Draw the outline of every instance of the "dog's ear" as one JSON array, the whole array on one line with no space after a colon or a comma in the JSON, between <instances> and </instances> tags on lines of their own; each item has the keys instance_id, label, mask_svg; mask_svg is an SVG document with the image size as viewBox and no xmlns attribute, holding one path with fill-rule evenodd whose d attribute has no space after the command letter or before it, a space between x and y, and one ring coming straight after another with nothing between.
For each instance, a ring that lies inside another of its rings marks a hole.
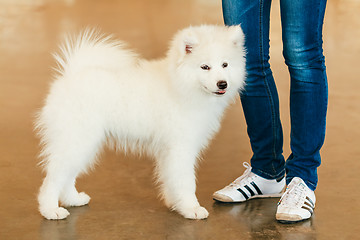
<instances>
[{"instance_id":1,"label":"dog's ear","mask_svg":"<svg viewBox=\"0 0 360 240\"><path fill-rule=\"evenodd\" d=\"M190 42L185 42L185 50L186 54L188 54L192 53L193 49L193 44Z\"/></svg>"},{"instance_id":2,"label":"dog's ear","mask_svg":"<svg viewBox=\"0 0 360 240\"><path fill-rule=\"evenodd\" d=\"M184 32L183 39L182 51L186 53L184 54L191 54L193 52L194 46L195 48L198 43L198 39L195 36L191 29L188 29L188 31Z\"/></svg>"},{"instance_id":3,"label":"dog's ear","mask_svg":"<svg viewBox=\"0 0 360 240\"><path fill-rule=\"evenodd\" d=\"M230 38L235 47L243 47L244 43L244 34L242 30L240 25L229 26L230 36Z\"/></svg>"}]
</instances>

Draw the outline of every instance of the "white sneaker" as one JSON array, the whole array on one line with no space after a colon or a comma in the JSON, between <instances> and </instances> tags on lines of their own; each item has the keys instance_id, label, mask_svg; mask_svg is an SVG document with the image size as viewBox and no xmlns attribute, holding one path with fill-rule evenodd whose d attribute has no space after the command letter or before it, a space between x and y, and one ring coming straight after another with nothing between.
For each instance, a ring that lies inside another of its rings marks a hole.
<instances>
[{"instance_id":1,"label":"white sneaker","mask_svg":"<svg viewBox=\"0 0 360 240\"><path fill-rule=\"evenodd\" d=\"M213 199L222 202L243 202L255 198L280 197L282 193L285 186L285 178L270 180L263 178L256 174L251 172L252 167L246 162L244 162L243 165L246 169L242 176L241 176L229 185L218 191L213 194Z\"/></svg>"},{"instance_id":2,"label":"white sneaker","mask_svg":"<svg viewBox=\"0 0 360 240\"><path fill-rule=\"evenodd\" d=\"M288 186L285 192L279 201L277 209L276 218L279 222L286 223L293 223L308 219L310 218L313 213L315 206L315 202L316 200L314 192L308 187L302 179L298 177L294 177Z\"/></svg>"}]
</instances>

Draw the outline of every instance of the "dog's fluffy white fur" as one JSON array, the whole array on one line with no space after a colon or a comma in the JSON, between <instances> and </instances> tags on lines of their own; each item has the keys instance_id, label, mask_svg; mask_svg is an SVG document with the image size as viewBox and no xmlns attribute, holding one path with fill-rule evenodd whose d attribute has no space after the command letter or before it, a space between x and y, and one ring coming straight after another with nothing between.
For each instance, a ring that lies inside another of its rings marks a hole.
<instances>
[{"instance_id":1,"label":"dog's fluffy white fur","mask_svg":"<svg viewBox=\"0 0 360 240\"><path fill-rule=\"evenodd\" d=\"M79 206L87 204L90 198L86 193L76 191L75 184L78 175L87 171L94 163L97 155L105 143L114 142L117 149L145 152L156 160L156 175L165 204L185 217L192 219L202 219L208 216L207 210L199 205L195 192L196 188L195 167L199 155L219 128L222 115L226 107L244 86L245 64L243 43L244 38L240 25L231 27L203 25L198 27L190 27L178 32L174 38L167 54L163 59L149 61L141 58L137 54L125 49L123 43L115 41L92 30L83 31L77 38L67 38L59 54L55 55L58 65L58 74L50 89L45 105L39 113L35 124L43 145L41 156L46 176L40 189L38 199L40 212L46 219L64 219L70 214L65 208L59 206L59 200L63 206Z\"/></svg>"}]
</instances>

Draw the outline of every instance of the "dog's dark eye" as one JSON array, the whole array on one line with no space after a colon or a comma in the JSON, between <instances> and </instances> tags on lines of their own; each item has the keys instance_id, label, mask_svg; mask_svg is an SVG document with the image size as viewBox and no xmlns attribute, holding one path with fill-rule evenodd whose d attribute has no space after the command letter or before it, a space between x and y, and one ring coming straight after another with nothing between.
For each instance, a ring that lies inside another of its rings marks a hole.
<instances>
[{"instance_id":1,"label":"dog's dark eye","mask_svg":"<svg viewBox=\"0 0 360 240\"><path fill-rule=\"evenodd\" d=\"M210 70L211 68L207 65L203 65L202 64L201 69L206 70Z\"/></svg>"},{"instance_id":2,"label":"dog's dark eye","mask_svg":"<svg viewBox=\"0 0 360 240\"><path fill-rule=\"evenodd\" d=\"M228 67L228 63L226 62L225 61L222 65L223 69L224 68Z\"/></svg>"}]
</instances>

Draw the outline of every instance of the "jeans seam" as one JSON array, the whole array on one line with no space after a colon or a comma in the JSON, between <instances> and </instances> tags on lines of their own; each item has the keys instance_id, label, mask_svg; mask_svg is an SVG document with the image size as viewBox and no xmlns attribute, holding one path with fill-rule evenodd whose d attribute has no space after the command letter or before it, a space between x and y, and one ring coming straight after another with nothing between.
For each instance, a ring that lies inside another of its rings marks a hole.
<instances>
[{"instance_id":1,"label":"jeans seam","mask_svg":"<svg viewBox=\"0 0 360 240\"><path fill-rule=\"evenodd\" d=\"M276 158L276 139L275 118L275 113L274 106L273 97L271 93L267 79L267 75L265 71L264 56L264 49L263 45L264 41L263 34L263 16L264 0L260 0L259 18L260 34L260 47L259 45L260 51L260 57L262 69L262 71L264 78L264 82L270 103L271 119L272 123L273 141L274 142L272 151L273 155L273 158ZM276 172L276 170L272 162L271 165L273 172Z\"/></svg>"},{"instance_id":2,"label":"jeans seam","mask_svg":"<svg viewBox=\"0 0 360 240\"><path fill-rule=\"evenodd\" d=\"M319 41L319 37L320 27L321 26L320 21L321 16L320 11L320 9L321 1L318 1L317 10L317 15L318 17L317 22L318 26L317 24L316 38L318 42Z\"/></svg>"}]
</instances>

